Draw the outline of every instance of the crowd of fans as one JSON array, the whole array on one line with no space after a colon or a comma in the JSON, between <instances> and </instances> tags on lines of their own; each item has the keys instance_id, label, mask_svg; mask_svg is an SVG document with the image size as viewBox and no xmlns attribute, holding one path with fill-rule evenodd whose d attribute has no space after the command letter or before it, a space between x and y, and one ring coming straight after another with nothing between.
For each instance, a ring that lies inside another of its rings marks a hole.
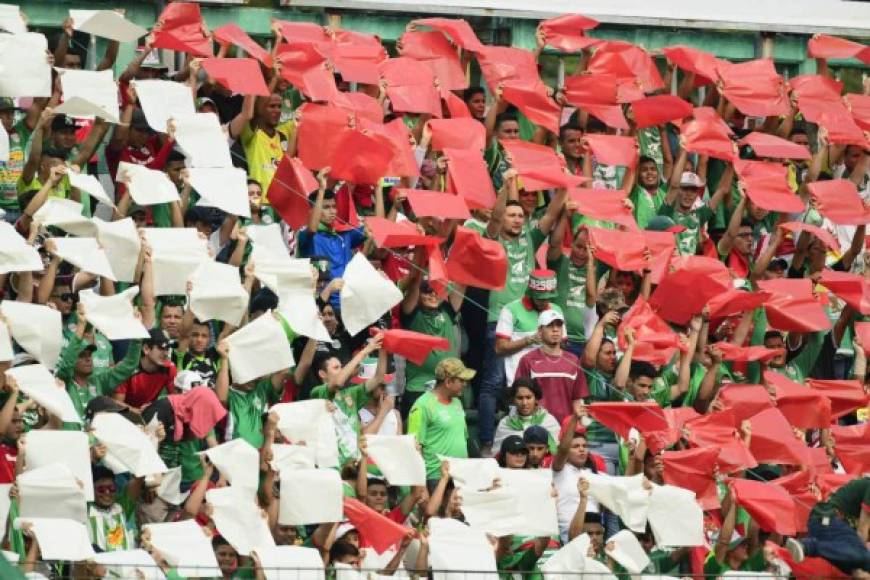
<instances>
[{"instance_id":1,"label":"crowd of fans","mask_svg":"<svg viewBox=\"0 0 870 580\"><path fill-rule=\"evenodd\" d=\"M9 152L0 164L0 299L0 485L9 495L3 547L10 566L37 578L146 577L280 578L257 548L305 547L320 564L297 577L425 577L434 570L468 570L461 550L446 565L434 543L441 520L456 520L481 535L501 577L549 578L565 571L620 578L629 574L718 577L730 571L765 572L784 577L866 577L870 571L870 436L866 363L870 253L865 251L865 224L870 221L870 88L844 96L825 59L859 54L856 43L818 35L809 42L819 72L784 81L767 58L736 65L687 46L653 52L626 42L595 39L593 20L573 14L540 24L537 51L482 45L462 19L412 21L390 54L373 35L275 20L270 52L230 25L209 32L190 4L172 2L117 78L118 122L65 115L64 71L82 68L89 56L71 17L52 41L50 95L15 93L0 81L0 116ZM45 431L86 433L92 486L81 512L94 558L51 558L38 524L78 505L47 483L36 500L32 482L43 468L56 483L66 473L55 463L37 465L34 434ZM246 174L246 198L233 214L195 187L193 146L185 143L180 112L158 127L143 87L157 79L184 86L198 116L217 117L226 143L210 143ZM503 534L477 522L484 498L524 489L513 470L545 472L558 527L549 533ZM704 519L701 540L671 543L606 490L622 489L643 506L669 485L690 491ZM217 489L241 488L245 465L256 489L246 500L268 528L268 546L246 546L213 515L226 508ZM295 521L281 494L318 497L318 484L296 469L339 474L344 514L328 521ZM155 540L159 524L189 522L202 529L214 553L215 570L201 574ZM227 281L192 274L180 265L199 243L208 253L198 262L225 264L243 297L238 314L195 306L203 291L225 306ZM147 436L165 468L161 473L124 466L107 414ZM410 434L426 471L412 486L389 478L396 466L374 450ZM545 48L580 55L561 87L545 86L535 62ZM144 333L110 338L106 315L98 305L108 298L129 309ZM235 55L249 62L262 89L240 89L210 67ZM135 199L157 183L151 173L137 183L130 165L164 173L176 199L144 204ZM102 172L113 185L112 207L71 182ZM87 252L71 252L68 239L93 238L113 269L101 272ZM68 399L36 387L30 366L48 369ZM148 553L135 575L109 552ZM96 67L115 71L119 41L110 39ZM156 244L161 229L194 232L167 249ZM546 563L580 544L580 562L562 569ZM182 70L169 71L157 49L184 51ZM133 232L131 251L105 233L109 224ZM279 329L249 357L240 354L272 326ZM323 410L333 435L308 430ZM255 465L237 459L238 445L257 451ZM166 290L174 268L184 272L180 290ZM129 274L116 269L125 253L133 255ZM38 252L39 264L21 265L25 251ZM59 352L47 353L54 332L63 337ZM486 87L469 84L470 71L480 71ZM62 218L55 200L75 202ZM642 565L623 554L636 544Z\"/></svg>"}]
</instances>

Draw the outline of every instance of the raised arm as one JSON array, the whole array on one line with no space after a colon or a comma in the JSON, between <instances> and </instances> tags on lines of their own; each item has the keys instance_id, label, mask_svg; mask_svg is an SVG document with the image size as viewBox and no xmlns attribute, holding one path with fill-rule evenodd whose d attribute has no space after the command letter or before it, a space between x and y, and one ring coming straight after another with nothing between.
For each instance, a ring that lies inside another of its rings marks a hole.
<instances>
[{"instance_id":1,"label":"raised arm","mask_svg":"<svg viewBox=\"0 0 870 580\"><path fill-rule=\"evenodd\" d=\"M513 169L508 169L503 174L503 185L497 196L496 202L486 229L487 238L497 239L501 232L502 224L506 206L508 199L517 199L518 195L517 182L518 173Z\"/></svg>"},{"instance_id":2,"label":"raised arm","mask_svg":"<svg viewBox=\"0 0 870 580\"><path fill-rule=\"evenodd\" d=\"M727 230L720 239L717 245L717 249L720 256L727 256L732 250L734 241L738 233L745 211L747 197L741 185L740 189L741 195L740 200L731 216Z\"/></svg>"},{"instance_id":3,"label":"raised arm","mask_svg":"<svg viewBox=\"0 0 870 580\"><path fill-rule=\"evenodd\" d=\"M318 172L317 177L319 187L316 196L314 205L311 210L308 222L308 229L311 234L316 233L320 223L322 212L323 203L327 187L327 176L329 172L329 168L323 168Z\"/></svg>"}]
</instances>

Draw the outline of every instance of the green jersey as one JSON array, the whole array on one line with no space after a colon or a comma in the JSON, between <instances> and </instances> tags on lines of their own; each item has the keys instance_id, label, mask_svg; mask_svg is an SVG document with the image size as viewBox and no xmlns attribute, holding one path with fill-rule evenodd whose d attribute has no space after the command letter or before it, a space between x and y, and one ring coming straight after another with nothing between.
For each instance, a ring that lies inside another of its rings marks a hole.
<instances>
[{"instance_id":1,"label":"green jersey","mask_svg":"<svg viewBox=\"0 0 870 580\"><path fill-rule=\"evenodd\" d=\"M703 229L714 216L714 212L706 205L695 208L685 213L677 210L675 206L663 202L658 213L672 218L677 225L683 226L685 230L676 234L677 242L677 250L680 255L696 255L700 247L701 234Z\"/></svg>"},{"instance_id":2,"label":"green jersey","mask_svg":"<svg viewBox=\"0 0 870 580\"><path fill-rule=\"evenodd\" d=\"M663 137L658 127L655 126L638 129L637 134L640 155L652 158L655 162L658 168L660 176L664 174L664 154L662 142Z\"/></svg>"},{"instance_id":3,"label":"green jersey","mask_svg":"<svg viewBox=\"0 0 870 580\"><path fill-rule=\"evenodd\" d=\"M416 400L409 414L408 433L415 435L422 448L427 471L427 479L439 479L441 462L438 455L449 457L468 458L467 445L468 433L465 414L460 398L453 398L446 404L438 400L434 392L428 390Z\"/></svg>"},{"instance_id":4,"label":"green jersey","mask_svg":"<svg viewBox=\"0 0 870 580\"><path fill-rule=\"evenodd\" d=\"M26 160L26 152L30 137L32 133L23 119L15 124L9 135L9 155L7 161L0 161L0 207L9 210L19 210L17 183L22 173Z\"/></svg>"},{"instance_id":5,"label":"green jersey","mask_svg":"<svg viewBox=\"0 0 870 580\"><path fill-rule=\"evenodd\" d=\"M569 256L561 255L556 260L548 260L548 267L556 272L557 280L557 296L556 301L565 315L567 327L567 335L570 340L585 342L585 320L589 307L586 302L587 280L587 265L575 265Z\"/></svg>"},{"instance_id":6,"label":"green jersey","mask_svg":"<svg viewBox=\"0 0 870 580\"><path fill-rule=\"evenodd\" d=\"M444 300L437 309L427 309L418 307L409 315L403 317L402 326L406 329L428 335L447 339L450 345L449 350L433 350L424 361L422 365L417 365L407 360L405 372L406 381L405 390L411 392L422 392L427 384L435 379L435 368L442 359L450 357L458 357L459 344L456 321L457 315L449 301Z\"/></svg>"},{"instance_id":7,"label":"green jersey","mask_svg":"<svg viewBox=\"0 0 870 580\"><path fill-rule=\"evenodd\" d=\"M502 307L509 303L522 297L526 290L530 273L534 269L536 252L546 239L546 235L541 230L524 226L520 235L514 239L508 239L500 235L497 239L505 249L508 260L508 271L504 288L500 290L494 290L490 292L488 322L496 322Z\"/></svg>"},{"instance_id":8,"label":"green jersey","mask_svg":"<svg viewBox=\"0 0 870 580\"><path fill-rule=\"evenodd\" d=\"M346 460L358 457L357 441L361 431L361 426L359 418L359 410L368 402L368 394L363 383L344 388L335 393L331 392L325 383L313 388L310 394L310 399L324 399L331 400L338 409L333 415L338 446L339 464L343 465Z\"/></svg>"},{"instance_id":9,"label":"green jersey","mask_svg":"<svg viewBox=\"0 0 870 580\"><path fill-rule=\"evenodd\" d=\"M278 402L280 395L273 387L271 379L267 377L258 381L252 389L246 390L235 388L230 388L228 398L228 408L229 414L227 426L227 440L242 438L258 450L264 442L262 417L267 412L270 405Z\"/></svg>"},{"instance_id":10,"label":"green jersey","mask_svg":"<svg viewBox=\"0 0 870 580\"><path fill-rule=\"evenodd\" d=\"M642 229L646 228L650 220L658 214L667 194L667 188L664 184L660 184L657 190L652 194L642 187L636 184L629 197L634 207L633 214L638 225Z\"/></svg>"}]
</instances>

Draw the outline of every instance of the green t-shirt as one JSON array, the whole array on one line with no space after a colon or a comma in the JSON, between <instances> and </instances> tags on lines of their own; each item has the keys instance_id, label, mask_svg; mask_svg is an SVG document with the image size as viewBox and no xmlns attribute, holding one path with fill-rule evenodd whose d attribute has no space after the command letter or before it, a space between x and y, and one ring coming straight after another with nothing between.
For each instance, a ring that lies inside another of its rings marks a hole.
<instances>
[{"instance_id":1,"label":"green t-shirt","mask_svg":"<svg viewBox=\"0 0 870 580\"><path fill-rule=\"evenodd\" d=\"M406 381L405 390L411 392L420 392L424 390L427 383L435 379L435 368L442 359L450 357L457 357L459 348L456 325L456 313L448 300L444 300L438 309L430 310L418 307L409 316L403 316L403 328L435 337L446 338L450 344L450 348L446 350L433 350L421 365L417 365L407 360L405 372Z\"/></svg>"},{"instance_id":2,"label":"green t-shirt","mask_svg":"<svg viewBox=\"0 0 870 580\"><path fill-rule=\"evenodd\" d=\"M258 381L252 390L244 390L236 388L230 388L228 398L228 407L229 415L227 427L227 439L242 438L258 450L264 443L262 417L267 411L270 405L278 401L278 397L269 377Z\"/></svg>"},{"instance_id":3,"label":"green t-shirt","mask_svg":"<svg viewBox=\"0 0 870 580\"><path fill-rule=\"evenodd\" d=\"M634 207L633 214L638 226L642 229L646 228L650 220L658 214L667 194L667 187L663 184L661 184L652 196L647 190L637 184L632 191L629 197Z\"/></svg>"},{"instance_id":4,"label":"green t-shirt","mask_svg":"<svg viewBox=\"0 0 870 580\"><path fill-rule=\"evenodd\" d=\"M416 400L409 415L408 433L415 435L422 448L427 471L427 479L438 479L440 475L440 455L448 457L468 458L467 445L468 433L464 409L460 398L454 398L447 404L442 403L432 391L427 391Z\"/></svg>"},{"instance_id":5,"label":"green t-shirt","mask_svg":"<svg viewBox=\"0 0 870 580\"><path fill-rule=\"evenodd\" d=\"M339 459L339 464L343 465L348 459L355 459L358 455L357 440L361 432L361 425L359 417L359 411L368 401L368 395L364 384L353 385L342 389L335 393L331 393L325 383L311 389L309 398L331 400L340 412L333 415L333 421L335 425Z\"/></svg>"},{"instance_id":6,"label":"green t-shirt","mask_svg":"<svg viewBox=\"0 0 870 580\"><path fill-rule=\"evenodd\" d=\"M169 469L180 466L182 467L182 483L189 483L202 479L203 471L199 453L207 449L206 439L183 439L177 442L164 440L158 447L158 454ZM214 437L216 433L212 430L208 436Z\"/></svg>"},{"instance_id":7,"label":"green t-shirt","mask_svg":"<svg viewBox=\"0 0 870 580\"><path fill-rule=\"evenodd\" d=\"M586 312L589 308L586 303L587 265L576 266L569 256L561 255L556 259L548 261L548 267L556 272L557 280L557 295L556 302L565 314L567 327L567 335L570 340L581 341L586 341L584 324Z\"/></svg>"},{"instance_id":8,"label":"green t-shirt","mask_svg":"<svg viewBox=\"0 0 870 580\"><path fill-rule=\"evenodd\" d=\"M522 297L527 289L530 272L534 269L536 252L546 239L546 235L541 230L524 226L522 232L516 239L510 240L500 235L497 239L505 249L508 260L508 271L505 286L502 290L494 290L490 292L488 322L496 322L503 306Z\"/></svg>"},{"instance_id":9,"label":"green t-shirt","mask_svg":"<svg viewBox=\"0 0 870 580\"><path fill-rule=\"evenodd\" d=\"M677 242L677 250L680 255L696 255L700 246L701 233L706 224L714 217L714 213L706 204L684 213L676 210L676 206L662 203L658 213L672 218L676 224L685 227L685 230L676 234Z\"/></svg>"},{"instance_id":10,"label":"green t-shirt","mask_svg":"<svg viewBox=\"0 0 870 580\"><path fill-rule=\"evenodd\" d=\"M470 229L476 232L482 236L486 234L487 222L483 222L473 217L472 217L463 222L463 227Z\"/></svg>"},{"instance_id":11,"label":"green t-shirt","mask_svg":"<svg viewBox=\"0 0 870 580\"><path fill-rule=\"evenodd\" d=\"M589 402L595 402L621 401L623 400L618 391L612 386L613 376L607 375L596 369L585 370L586 374L587 384L590 393ZM602 443L613 443L617 442L616 436L614 432L596 420L590 418L590 422L586 426L587 441Z\"/></svg>"},{"instance_id":12,"label":"green t-shirt","mask_svg":"<svg viewBox=\"0 0 870 580\"><path fill-rule=\"evenodd\" d=\"M711 551L704 563L704 574L713 580L720 575L733 569L725 562L721 563L716 560L714 552ZM760 572L766 570L766 562L764 556L763 550L759 550L747 559L739 568L740 571L755 572Z\"/></svg>"},{"instance_id":13,"label":"green t-shirt","mask_svg":"<svg viewBox=\"0 0 870 580\"><path fill-rule=\"evenodd\" d=\"M19 209L17 185L25 164L27 147L32 133L26 124L23 118L13 125L13 129L9 134L9 157L7 161L0 163L0 207L9 210L15 210Z\"/></svg>"},{"instance_id":14,"label":"green t-shirt","mask_svg":"<svg viewBox=\"0 0 870 580\"><path fill-rule=\"evenodd\" d=\"M640 129L637 132L637 136L640 155L652 158L656 163L660 175L664 175L664 155L662 143L663 137L658 127L653 126Z\"/></svg>"},{"instance_id":15,"label":"green t-shirt","mask_svg":"<svg viewBox=\"0 0 870 580\"><path fill-rule=\"evenodd\" d=\"M819 518L828 515L832 515L831 508L838 510L848 519L856 523L863 511L870 512L870 477L865 477L852 480L837 490L829 497L828 501L817 504L812 510L811 517Z\"/></svg>"}]
</instances>

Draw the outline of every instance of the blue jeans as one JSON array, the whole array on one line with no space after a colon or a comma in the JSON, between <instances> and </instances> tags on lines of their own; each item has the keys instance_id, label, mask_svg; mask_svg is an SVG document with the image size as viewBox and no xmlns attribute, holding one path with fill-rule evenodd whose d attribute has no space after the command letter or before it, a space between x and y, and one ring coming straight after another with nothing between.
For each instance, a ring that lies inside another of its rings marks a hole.
<instances>
[{"instance_id":1,"label":"blue jeans","mask_svg":"<svg viewBox=\"0 0 870 580\"><path fill-rule=\"evenodd\" d=\"M818 517L811 517L808 523L808 536L802 540L806 556L814 556L823 558L845 573L850 574L855 570L870 571L870 552L855 530L839 517L831 516L826 526Z\"/></svg>"},{"instance_id":2,"label":"blue jeans","mask_svg":"<svg viewBox=\"0 0 870 580\"><path fill-rule=\"evenodd\" d=\"M496 409L499 399L502 395L506 381L506 375L504 365L504 358L496 355L494 346L496 338L495 333L496 323L492 322L487 324L486 343L483 359L483 376L481 383L478 404L479 430L479 440L482 445L491 445L494 438Z\"/></svg>"}]
</instances>

